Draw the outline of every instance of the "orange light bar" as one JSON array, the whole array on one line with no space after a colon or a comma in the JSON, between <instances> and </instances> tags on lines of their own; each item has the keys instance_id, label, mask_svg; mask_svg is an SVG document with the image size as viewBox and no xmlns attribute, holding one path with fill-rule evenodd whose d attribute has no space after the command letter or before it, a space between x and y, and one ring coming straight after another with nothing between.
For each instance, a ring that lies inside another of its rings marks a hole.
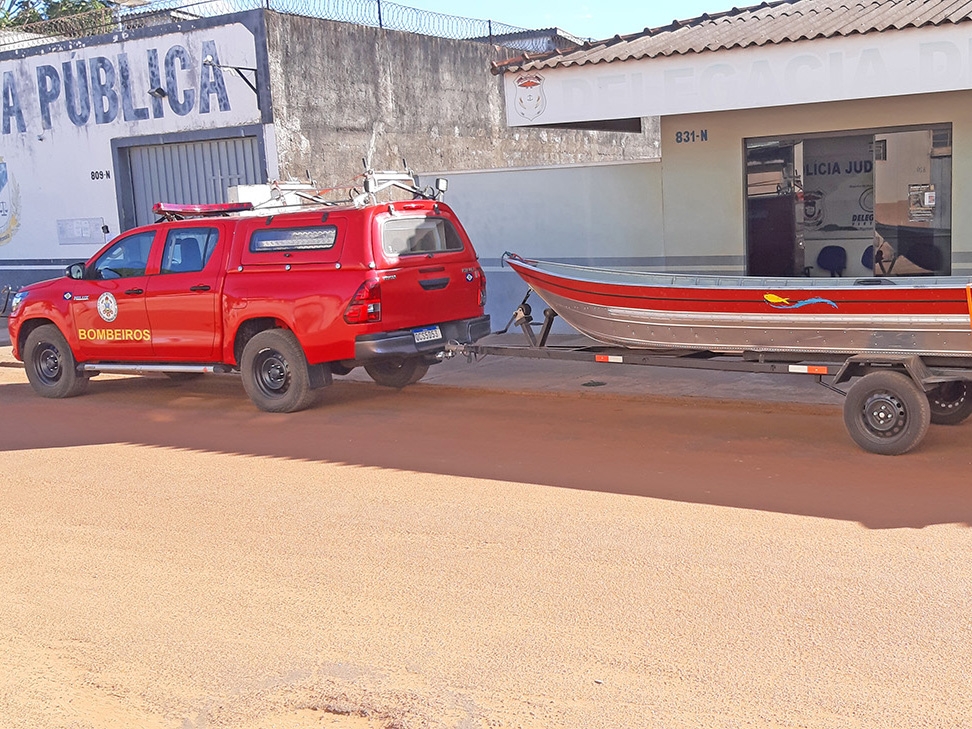
<instances>
[{"instance_id":1,"label":"orange light bar","mask_svg":"<svg viewBox=\"0 0 972 729\"><path fill-rule=\"evenodd\" d=\"M153 207L153 213L165 216L201 217L218 215L253 210L253 204L248 202L213 204L178 204L157 202Z\"/></svg>"}]
</instances>

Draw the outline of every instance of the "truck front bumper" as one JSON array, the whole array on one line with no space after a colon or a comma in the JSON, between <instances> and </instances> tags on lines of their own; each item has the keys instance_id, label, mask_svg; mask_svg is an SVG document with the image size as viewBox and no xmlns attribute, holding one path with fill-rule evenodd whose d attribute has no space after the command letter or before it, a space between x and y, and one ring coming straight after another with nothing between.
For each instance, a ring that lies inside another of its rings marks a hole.
<instances>
[{"instance_id":1,"label":"truck front bumper","mask_svg":"<svg viewBox=\"0 0 972 729\"><path fill-rule=\"evenodd\" d=\"M477 318L459 320L438 324L443 337L434 341L416 342L412 329L358 336L355 341L355 361L363 361L386 358L405 357L414 357L420 355L432 355L444 350L446 343L452 341L463 343L471 343L490 334L490 317L486 315Z\"/></svg>"}]
</instances>

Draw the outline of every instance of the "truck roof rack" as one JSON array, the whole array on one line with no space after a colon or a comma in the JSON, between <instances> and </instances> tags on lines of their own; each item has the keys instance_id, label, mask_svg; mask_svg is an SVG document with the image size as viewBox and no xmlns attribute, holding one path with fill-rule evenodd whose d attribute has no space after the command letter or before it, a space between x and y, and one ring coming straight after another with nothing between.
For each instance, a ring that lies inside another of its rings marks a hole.
<instances>
[{"instance_id":1,"label":"truck roof rack","mask_svg":"<svg viewBox=\"0 0 972 729\"><path fill-rule=\"evenodd\" d=\"M255 203L249 202L210 204L179 204L158 202L153 207L153 212L162 220L168 221L228 215L234 213L290 212L309 209L313 206L331 207L342 206L360 207L377 204L378 194L393 187L408 194L414 199L440 201L448 188L448 181L444 178L436 178L433 186L421 187L417 176L412 172L403 158L404 171L376 171L370 168L367 160L362 160L366 170L354 178L349 186L337 186L325 189L314 189L313 184L300 185L289 191L299 201L293 202L284 199L284 187L288 183L270 182L271 194L269 199ZM323 196L337 190L349 190L349 197L341 200L329 200ZM355 188L354 184L360 181L363 189Z\"/></svg>"},{"instance_id":2,"label":"truck roof rack","mask_svg":"<svg viewBox=\"0 0 972 729\"><path fill-rule=\"evenodd\" d=\"M153 212L166 220L181 220L187 218L221 216L253 209L253 204L249 202L210 204L179 204L158 202L153 207Z\"/></svg>"}]
</instances>

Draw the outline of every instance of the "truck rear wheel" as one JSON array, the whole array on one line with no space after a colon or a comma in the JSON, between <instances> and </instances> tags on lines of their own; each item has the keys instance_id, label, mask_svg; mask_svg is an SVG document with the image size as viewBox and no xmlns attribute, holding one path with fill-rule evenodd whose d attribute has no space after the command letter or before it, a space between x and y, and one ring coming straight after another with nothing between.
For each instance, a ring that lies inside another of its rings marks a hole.
<instances>
[{"instance_id":1,"label":"truck rear wheel","mask_svg":"<svg viewBox=\"0 0 972 729\"><path fill-rule=\"evenodd\" d=\"M369 376L379 385L399 389L419 381L428 371L429 365L422 357L408 357L402 359L378 360L365 365L365 369Z\"/></svg>"},{"instance_id":2,"label":"truck rear wheel","mask_svg":"<svg viewBox=\"0 0 972 729\"><path fill-rule=\"evenodd\" d=\"M269 412L295 412L311 406L318 399L318 392L311 389L307 361L300 344L292 333L283 329L269 329L257 333L245 344L241 360L241 370L244 388L251 399L259 409Z\"/></svg>"},{"instance_id":3,"label":"truck rear wheel","mask_svg":"<svg viewBox=\"0 0 972 729\"><path fill-rule=\"evenodd\" d=\"M851 437L863 450L882 455L897 455L905 453L915 447L927 432L931 419L931 410L927 396L908 376L900 372L880 371L865 375L849 389L844 405L844 423Z\"/></svg>"},{"instance_id":4,"label":"truck rear wheel","mask_svg":"<svg viewBox=\"0 0 972 729\"><path fill-rule=\"evenodd\" d=\"M935 424L948 425L956 425L966 420L972 413L972 390L968 381L957 380L941 383L927 393L931 411L931 422Z\"/></svg>"},{"instance_id":5,"label":"truck rear wheel","mask_svg":"<svg viewBox=\"0 0 972 729\"><path fill-rule=\"evenodd\" d=\"M34 391L41 396L51 398L65 398L77 396L85 390L89 379L77 370L77 363L65 338L54 324L46 324L35 328L27 337L24 348L24 360L27 377Z\"/></svg>"}]
</instances>

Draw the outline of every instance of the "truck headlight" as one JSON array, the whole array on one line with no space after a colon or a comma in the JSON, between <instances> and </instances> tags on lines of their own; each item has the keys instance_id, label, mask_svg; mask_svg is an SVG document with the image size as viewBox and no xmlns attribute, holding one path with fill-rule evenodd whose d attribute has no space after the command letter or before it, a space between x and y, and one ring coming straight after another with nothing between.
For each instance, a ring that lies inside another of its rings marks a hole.
<instances>
[{"instance_id":1,"label":"truck headlight","mask_svg":"<svg viewBox=\"0 0 972 729\"><path fill-rule=\"evenodd\" d=\"M11 302L11 316L15 316L23 302L27 299L29 291L20 291L13 295Z\"/></svg>"}]
</instances>

